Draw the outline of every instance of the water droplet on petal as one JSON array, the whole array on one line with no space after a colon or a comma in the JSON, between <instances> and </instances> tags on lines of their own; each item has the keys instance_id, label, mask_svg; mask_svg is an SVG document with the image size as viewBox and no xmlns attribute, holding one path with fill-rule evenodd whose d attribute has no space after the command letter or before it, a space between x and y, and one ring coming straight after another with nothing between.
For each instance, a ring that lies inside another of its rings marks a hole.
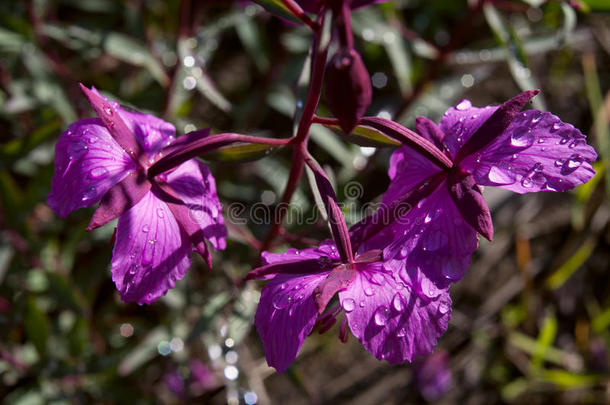
<instances>
[{"instance_id":1,"label":"water droplet on petal","mask_svg":"<svg viewBox=\"0 0 610 405\"><path fill-rule=\"evenodd\" d=\"M531 123L534 124L538 123L541 119L542 119L543 115L542 113L536 113L534 117L531 119Z\"/></svg>"},{"instance_id":2,"label":"water droplet on petal","mask_svg":"<svg viewBox=\"0 0 610 405\"><path fill-rule=\"evenodd\" d=\"M466 100L462 100L456 107L457 110L462 111L463 111L472 107L472 105L470 101L465 99Z\"/></svg>"},{"instance_id":3,"label":"water droplet on petal","mask_svg":"<svg viewBox=\"0 0 610 405\"><path fill-rule=\"evenodd\" d=\"M292 300L292 299L289 295L285 294L276 294L274 297L272 302L274 307L277 309L283 309L290 305Z\"/></svg>"},{"instance_id":4,"label":"water droplet on petal","mask_svg":"<svg viewBox=\"0 0 610 405\"><path fill-rule=\"evenodd\" d=\"M70 144L68 150L68 156L70 160L76 160L83 156L88 150L88 146L84 143L82 141L78 141Z\"/></svg>"},{"instance_id":5,"label":"water droplet on petal","mask_svg":"<svg viewBox=\"0 0 610 405\"><path fill-rule=\"evenodd\" d=\"M371 282L378 285L383 285L385 281L385 279L383 275L378 273L375 273L371 278Z\"/></svg>"},{"instance_id":6,"label":"water droplet on petal","mask_svg":"<svg viewBox=\"0 0 610 405\"><path fill-rule=\"evenodd\" d=\"M392 303L394 309L398 312L402 312L404 309L403 303L403 299L400 293L396 293L394 296Z\"/></svg>"},{"instance_id":7,"label":"water droplet on petal","mask_svg":"<svg viewBox=\"0 0 610 405\"><path fill-rule=\"evenodd\" d=\"M389 315L389 309L385 306L381 306L375 311L374 316L374 320L375 324L379 326L383 326L386 325Z\"/></svg>"},{"instance_id":8,"label":"water droplet on petal","mask_svg":"<svg viewBox=\"0 0 610 405\"><path fill-rule=\"evenodd\" d=\"M560 122L555 122L551 127L551 132L554 132L560 129L564 124Z\"/></svg>"},{"instance_id":9,"label":"water droplet on petal","mask_svg":"<svg viewBox=\"0 0 610 405\"><path fill-rule=\"evenodd\" d=\"M286 287L286 286L283 282L279 287L280 290L284 290Z\"/></svg>"},{"instance_id":10,"label":"water droplet on petal","mask_svg":"<svg viewBox=\"0 0 610 405\"><path fill-rule=\"evenodd\" d=\"M511 135L511 145L515 147L526 148L531 146L534 142L534 137L530 129L524 126L522 126L515 129Z\"/></svg>"},{"instance_id":11,"label":"water droplet on petal","mask_svg":"<svg viewBox=\"0 0 610 405\"><path fill-rule=\"evenodd\" d=\"M368 286L364 288L364 294L367 296L373 296L375 293L373 289L370 287Z\"/></svg>"},{"instance_id":12,"label":"water droplet on petal","mask_svg":"<svg viewBox=\"0 0 610 405\"><path fill-rule=\"evenodd\" d=\"M88 177L93 180L100 180L107 177L108 173L109 173L107 169L103 167L97 167L90 170Z\"/></svg>"},{"instance_id":13,"label":"water droplet on petal","mask_svg":"<svg viewBox=\"0 0 610 405\"><path fill-rule=\"evenodd\" d=\"M363 300L361 300L359 304L360 307L363 308L364 308L365 304L365 301Z\"/></svg>"},{"instance_id":14,"label":"water droplet on petal","mask_svg":"<svg viewBox=\"0 0 610 405\"><path fill-rule=\"evenodd\" d=\"M567 146L571 149L575 148L581 141L579 140L574 140Z\"/></svg>"},{"instance_id":15,"label":"water droplet on petal","mask_svg":"<svg viewBox=\"0 0 610 405\"><path fill-rule=\"evenodd\" d=\"M157 214L159 218L164 218L165 214L162 208L158 208L157 210Z\"/></svg>"},{"instance_id":16,"label":"water droplet on petal","mask_svg":"<svg viewBox=\"0 0 610 405\"><path fill-rule=\"evenodd\" d=\"M156 241L152 239L149 239L143 249L142 256L141 260L143 265L148 265L152 263L154 255Z\"/></svg>"},{"instance_id":17,"label":"water droplet on petal","mask_svg":"<svg viewBox=\"0 0 610 405\"><path fill-rule=\"evenodd\" d=\"M561 169L561 173L565 175L574 172L577 168L581 166L583 162L583 160L580 155L576 154L572 155L570 158L564 162Z\"/></svg>"},{"instance_id":18,"label":"water droplet on petal","mask_svg":"<svg viewBox=\"0 0 610 405\"><path fill-rule=\"evenodd\" d=\"M104 109L105 114L109 115L107 116L111 116L113 115L113 111L111 107L109 106L104 106L103 111Z\"/></svg>"},{"instance_id":19,"label":"water droplet on petal","mask_svg":"<svg viewBox=\"0 0 610 405\"><path fill-rule=\"evenodd\" d=\"M91 144L95 144L97 142L98 138L95 136L91 136L87 138L88 143Z\"/></svg>"},{"instance_id":20,"label":"water droplet on petal","mask_svg":"<svg viewBox=\"0 0 610 405\"><path fill-rule=\"evenodd\" d=\"M396 333L396 337L401 338L403 338L407 336L407 330L404 328L400 328Z\"/></svg>"},{"instance_id":21,"label":"water droplet on petal","mask_svg":"<svg viewBox=\"0 0 610 405\"><path fill-rule=\"evenodd\" d=\"M97 194L97 191L95 187L91 186L85 191L81 199L82 202L88 201L95 198Z\"/></svg>"},{"instance_id":22,"label":"water droplet on petal","mask_svg":"<svg viewBox=\"0 0 610 405\"><path fill-rule=\"evenodd\" d=\"M560 167L563 166L564 162L561 160L556 160L554 163L554 164L556 167Z\"/></svg>"},{"instance_id":23,"label":"water droplet on petal","mask_svg":"<svg viewBox=\"0 0 610 405\"><path fill-rule=\"evenodd\" d=\"M443 314L443 315L449 312L450 308L450 306L449 302L445 301L440 301L438 309L439 313Z\"/></svg>"},{"instance_id":24,"label":"water droplet on petal","mask_svg":"<svg viewBox=\"0 0 610 405\"><path fill-rule=\"evenodd\" d=\"M496 184L500 184L504 185L513 184L516 180L516 175L514 170L512 166L501 161L498 165L491 166L488 175L490 181Z\"/></svg>"},{"instance_id":25,"label":"water droplet on petal","mask_svg":"<svg viewBox=\"0 0 610 405\"><path fill-rule=\"evenodd\" d=\"M150 231L150 226L147 224L146 224L142 226L142 232L147 233Z\"/></svg>"},{"instance_id":26,"label":"water droplet on petal","mask_svg":"<svg viewBox=\"0 0 610 405\"><path fill-rule=\"evenodd\" d=\"M348 298L344 300L343 299L342 306L343 308L346 313L352 312L355 308L355 302L352 298Z\"/></svg>"},{"instance_id":27,"label":"water droplet on petal","mask_svg":"<svg viewBox=\"0 0 610 405\"><path fill-rule=\"evenodd\" d=\"M530 188L533 186L533 182L531 178L529 177L523 177L521 181L521 185L526 188Z\"/></svg>"}]
</instances>

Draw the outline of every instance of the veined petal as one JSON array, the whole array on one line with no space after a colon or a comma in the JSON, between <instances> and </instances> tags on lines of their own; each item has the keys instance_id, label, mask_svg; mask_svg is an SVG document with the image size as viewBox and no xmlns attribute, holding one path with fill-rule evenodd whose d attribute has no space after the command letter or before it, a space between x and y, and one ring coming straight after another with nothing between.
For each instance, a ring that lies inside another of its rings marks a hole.
<instances>
[{"instance_id":1,"label":"veined petal","mask_svg":"<svg viewBox=\"0 0 610 405\"><path fill-rule=\"evenodd\" d=\"M175 127L171 124L161 119L150 114L146 114L135 112L131 112L119 107L118 110L125 122L149 157L154 158L157 153L163 148L171 143L175 138Z\"/></svg>"},{"instance_id":2,"label":"veined petal","mask_svg":"<svg viewBox=\"0 0 610 405\"><path fill-rule=\"evenodd\" d=\"M312 294L316 286L327 276L328 272L296 275L290 274L279 274L263 288L255 317L255 325L263 343L267 362L279 372L284 372L295 359L305 339L309 335L313 328L318 314Z\"/></svg>"},{"instance_id":3,"label":"veined petal","mask_svg":"<svg viewBox=\"0 0 610 405\"><path fill-rule=\"evenodd\" d=\"M224 249L226 246L226 240L227 232L222 215L222 207L217 196L215 180L208 168L205 164L196 160L188 160L166 175L166 181L189 209L190 217L201 229L205 238L210 242L215 249Z\"/></svg>"},{"instance_id":4,"label":"veined petal","mask_svg":"<svg viewBox=\"0 0 610 405\"><path fill-rule=\"evenodd\" d=\"M66 131L62 134L56 145L54 162L55 170L51 190L47 198L47 204L62 217L66 217L70 212L76 209L91 206L98 202L109 189L123 179L127 174L136 169L136 164L124 150L119 146L99 119L93 118L78 121L70 125Z\"/></svg>"},{"instance_id":5,"label":"veined petal","mask_svg":"<svg viewBox=\"0 0 610 405\"><path fill-rule=\"evenodd\" d=\"M481 185L493 185L520 193L543 191L565 191L588 181L595 173L591 164L598 156L591 146L587 145L585 136L570 124L564 123L551 113L534 110L528 110L519 114L502 134L477 154L466 158L462 163L462 167L472 173L477 183Z\"/></svg>"},{"instance_id":6,"label":"veined petal","mask_svg":"<svg viewBox=\"0 0 610 405\"><path fill-rule=\"evenodd\" d=\"M446 330L450 316L451 302L447 289L433 299L425 299L412 292L410 287L394 279L394 277L380 269L382 263L376 263L360 269L358 277L346 290L339 292L339 298L347 318L352 333L377 359L385 360L392 364L397 364L412 360L417 356L431 353L439 338Z\"/></svg>"},{"instance_id":7,"label":"veined petal","mask_svg":"<svg viewBox=\"0 0 610 405\"><path fill-rule=\"evenodd\" d=\"M395 259L403 262L405 267L416 267L421 269L429 279L433 281L437 288L446 288L450 282L455 282L461 279L470 263L470 257L478 245L477 233L475 229L465 221L449 193L446 182L444 180L436 190L427 197L423 199L410 211L398 221L391 225L386 232L391 232L391 238L387 235L380 235L378 240L374 238L365 244L367 249L384 248L384 256L386 260ZM394 241L389 246L385 245L388 239Z\"/></svg>"},{"instance_id":8,"label":"veined petal","mask_svg":"<svg viewBox=\"0 0 610 405\"><path fill-rule=\"evenodd\" d=\"M282 253L263 252L261 256L265 265L279 263L283 261L294 261L310 259L321 259L330 263L334 261L339 261L340 259L336 246L331 240L324 240L318 247L299 250L291 248Z\"/></svg>"},{"instance_id":9,"label":"veined petal","mask_svg":"<svg viewBox=\"0 0 610 405\"><path fill-rule=\"evenodd\" d=\"M387 190L383 196L383 203L389 204L426 179L443 170L421 154L406 146L403 146L394 151L390 159L390 164L388 172L391 182Z\"/></svg>"},{"instance_id":10,"label":"veined petal","mask_svg":"<svg viewBox=\"0 0 610 405\"><path fill-rule=\"evenodd\" d=\"M445 133L443 143L449 152L451 157L455 158L459 150L498 108L497 106L480 108L472 107L471 101L464 99L454 107L449 108L444 114L439 124L440 129Z\"/></svg>"},{"instance_id":11,"label":"veined petal","mask_svg":"<svg viewBox=\"0 0 610 405\"><path fill-rule=\"evenodd\" d=\"M190 264L191 243L187 235L181 231L168 206L151 191L136 205L120 217L118 223L111 267L112 277L124 302L135 301L139 304L149 304L165 294L169 289L174 287L176 281L182 279Z\"/></svg>"}]
</instances>

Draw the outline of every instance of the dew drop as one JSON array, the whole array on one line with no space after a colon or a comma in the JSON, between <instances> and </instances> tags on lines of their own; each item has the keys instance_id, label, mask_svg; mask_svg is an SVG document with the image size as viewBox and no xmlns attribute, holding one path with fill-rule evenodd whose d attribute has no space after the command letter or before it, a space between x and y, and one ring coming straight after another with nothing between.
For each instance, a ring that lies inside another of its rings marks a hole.
<instances>
[{"instance_id":1,"label":"dew drop","mask_svg":"<svg viewBox=\"0 0 610 405\"><path fill-rule=\"evenodd\" d=\"M525 176L527 177L523 177L521 181L521 185L526 188L531 188L533 185L533 180L529 177Z\"/></svg>"},{"instance_id":2,"label":"dew drop","mask_svg":"<svg viewBox=\"0 0 610 405\"><path fill-rule=\"evenodd\" d=\"M580 142L580 140L574 140L567 146L571 149L575 148Z\"/></svg>"},{"instance_id":3,"label":"dew drop","mask_svg":"<svg viewBox=\"0 0 610 405\"><path fill-rule=\"evenodd\" d=\"M157 210L157 214L159 218L164 218L165 214L162 208L158 208Z\"/></svg>"},{"instance_id":4,"label":"dew drop","mask_svg":"<svg viewBox=\"0 0 610 405\"><path fill-rule=\"evenodd\" d=\"M346 313L352 312L355 308L356 305L354 300L352 298L348 298L344 300L343 299L342 306L343 308Z\"/></svg>"},{"instance_id":5,"label":"dew drop","mask_svg":"<svg viewBox=\"0 0 610 405\"><path fill-rule=\"evenodd\" d=\"M556 160L554 163L554 164L556 167L560 167L563 166L564 162L561 160Z\"/></svg>"},{"instance_id":6,"label":"dew drop","mask_svg":"<svg viewBox=\"0 0 610 405\"><path fill-rule=\"evenodd\" d=\"M360 307L363 308L365 307L365 301L363 300L361 300L359 304Z\"/></svg>"},{"instance_id":7,"label":"dew drop","mask_svg":"<svg viewBox=\"0 0 610 405\"><path fill-rule=\"evenodd\" d=\"M436 219L441 215L442 211L441 209L437 209L433 211L428 213L424 219L424 223L430 223L431 221Z\"/></svg>"},{"instance_id":8,"label":"dew drop","mask_svg":"<svg viewBox=\"0 0 610 405\"><path fill-rule=\"evenodd\" d=\"M537 142L540 144L544 143L545 139L544 141L544 138L539 138Z\"/></svg>"},{"instance_id":9,"label":"dew drop","mask_svg":"<svg viewBox=\"0 0 610 405\"><path fill-rule=\"evenodd\" d=\"M292 300L292 299L289 295L283 294L276 294L273 299L273 306L277 309L283 309L290 305Z\"/></svg>"},{"instance_id":10,"label":"dew drop","mask_svg":"<svg viewBox=\"0 0 610 405\"><path fill-rule=\"evenodd\" d=\"M439 313L443 314L443 315L449 312L450 308L450 306L449 302L445 301L440 301L438 309Z\"/></svg>"},{"instance_id":11,"label":"dew drop","mask_svg":"<svg viewBox=\"0 0 610 405\"><path fill-rule=\"evenodd\" d=\"M488 175L490 181L496 184L500 184L504 185L513 184L516 180L516 175L512 166L508 164L504 164L500 163L499 165L495 165L491 166Z\"/></svg>"},{"instance_id":12,"label":"dew drop","mask_svg":"<svg viewBox=\"0 0 610 405\"><path fill-rule=\"evenodd\" d=\"M371 278L371 282L377 285L383 285L385 281L385 279L383 275L378 273L375 273Z\"/></svg>"},{"instance_id":13,"label":"dew drop","mask_svg":"<svg viewBox=\"0 0 610 405\"><path fill-rule=\"evenodd\" d=\"M85 191L81 199L81 201L85 202L90 200L96 197L97 193L97 191L95 187L91 186Z\"/></svg>"},{"instance_id":14,"label":"dew drop","mask_svg":"<svg viewBox=\"0 0 610 405\"><path fill-rule=\"evenodd\" d=\"M472 105L470 101L465 99L466 100L462 100L458 105L457 103L456 109L460 111L463 111L472 107Z\"/></svg>"},{"instance_id":15,"label":"dew drop","mask_svg":"<svg viewBox=\"0 0 610 405\"><path fill-rule=\"evenodd\" d=\"M279 287L280 290L284 290L286 287L286 286L283 282Z\"/></svg>"},{"instance_id":16,"label":"dew drop","mask_svg":"<svg viewBox=\"0 0 610 405\"><path fill-rule=\"evenodd\" d=\"M367 296L373 296L375 293L373 289L370 287L368 286L364 288L364 294Z\"/></svg>"},{"instance_id":17,"label":"dew drop","mask_svg":"<svg viewBox=\"0 0 610 405\"><path fill-rule=\"evenodd\" d=\"M104 110L105 114L109 115L107 116L111 116L113 115L113 111L110 106L104 106Z\"/></svg>"},{"instance_id":18,"label":"dew drop","mask_svg":"<svg viewBox=\"0 0 610 405\"><path fill-rule=\"evenodd\" d=\"M144 233L148 233L150 230L150 226L147 224L146 224L142 226L142 232Z\"/></svg>"},{"instance_id":19,"label":"dew drop","mask_svg":"<svg viewBox=\"0 0 610 405\"><path fill-rule=\"evenodd\" d=\"M398 312L402 312L404 309L402 298L402 297L400 293L396 293L394 296L392 303L394 309Z\"/></svg>"},{"instance_id":20,"label":"dew drop","mask_svg":"<svg viewBox=\"0 0 610 405\"><path fill-rule=\"evenodd\" d=\"M68 149L69 159L72 160L76 160L83 156L88 150L88 146L81 141L71 143Z\"/></svg>"},{"instance_id":21,"label":"dew drop","mask_svg":"<svg viewBox=\"0 0 610 405\"><path fill-rule=\"evenodd\" d=\"M396 337L401 338L403 338L407 336L407 330L404 328L400 328L396 333Z\"/></svg>"},{"instance_id":22,"label":"dew drop","mask_svg":"<svg viewBox=\"0 0 610 405\"><path fill-rule=\"evenodd\" d=\"M555 122L551 127L551 132L554 132L560 129L563 125L563 123L559 122Z\"/></svg>"},{"instance_id":23,"label":"dew drop","mask_svg":"<svg viewBox=\"0 0 610 405\"><path fill-rule=\"evenodd\" d=\"M570 158L564 162L561 169L561 173L565 175L573 172L579 167L582 165L583 161L580 155L576 154L572 155Z\"/></svg>"},{"instance_id":24,"label":"dew drop","mask_svg":"<svg viewBox=\"0 0 610 405\"><path fill-rule=\"evenodd\" d=\"M130 266L129 270L129 274L134 275L136 272L139 266L137 265L139 264L132 264L134 265Z\"/></svg>"},{"instance_id":25,"label":"dew drop","mask_svg":"<svg viewBox=\"0 0 610 405\"><path fill-rule=\"evenodd\" d=\"M88 143L91 144L95 144L97 142L98 138L95 136L91 136L87 138Z\"/></svg>"},{"instance_id":26,"label":"dew drop","mask_svg":"<svg viewBox=\"0 0 610 405\"><path fill-rule=\"evenodd\" d=\"M531 123L534 124L538 123L542 118L543 114L539 113L536 116L531 119Z\"/></svg>"},{"instance_id":27,"label":"dew drop","mask_svg":"<svg viewBox=\"0 0 610 405\"><path fill-rule=\"evenodd\" d=\"M374 320L375 324L379 326L383 326L386 325L389 315L389 309L385 306L381 306L375 311L374 316Z\"/></svg>"},{"instance_id":28,"label":"dew drop","mask_svg":"<svg viewBox=\"0 0 610 405\"><path fill-rule=\"evenodd\" d=\"M88 177L93 180L100 180L107 177L109 172L106 168L102 167L98 167L90 170L89 173Z\"/></svg>"},{"instance_id":29,"label":"dew drop","mask_svg":"<svg viewBox=\"0 0 610 405\"><path fill-rule=\"evenodd\" d=\"M531 146L534 142L534 137L530 129L524 126L522 126L515 129L511 135L511 145L515 147L526 148Z\"/></svg>"},{"instance_id":30,"label":"dew drop","mask_svg":"<svg viewBox=\"0 0 610 405\"><path fill-rule=\"evenodd\" d=\"M156 241L152 239L151 239L149 240L148 240L143 250L142 255L142 264L144 265L148 265L152 263L154 255Z\"/></svg>"}]
</instances>

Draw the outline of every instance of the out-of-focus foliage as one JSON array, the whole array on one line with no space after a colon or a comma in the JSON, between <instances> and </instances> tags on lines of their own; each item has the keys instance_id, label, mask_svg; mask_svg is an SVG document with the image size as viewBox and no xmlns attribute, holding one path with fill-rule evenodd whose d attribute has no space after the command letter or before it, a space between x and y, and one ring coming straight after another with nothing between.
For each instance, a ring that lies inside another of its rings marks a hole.
<instances>
[{"instance_id":1,"label":"out-of-focus foliage","mask_svg":"<svg viewBox=\"0 0 610 405\"><path fill-rule=\"evenodd\" d=\"M274 17L258 5L250 2L177 0L0 0L0 396L5 404L174 403L193 401L219 403L414 403L422 401L411 383L411 365L393 366L375 360L358 344L341 345L334 330L308 341L295 365L282 376L266 366L259 340L251 325L261 286L236 283L258 260L253 241L263 238L270 222L253 214L253 207L277 204L288 175L290 152L240 145L209 156L231 234L227 251L215 254L212 272L197 258L187 275L167 296L147 308L120 302L109 273L114 223L89 233L84 231L93 210L80 210L62 220L44 202L51 184L54 143L70 122L93 114L78 89L78 82L93 86L134 108L152 112L175 124L179 135L197 128L285 137L292 133L294 112L304 93L298 84L311 37L305 27ZM608 0L553 1L402 0L380 4L354 12L356 40L375 87L369 115L393 116L409 126L418 114L437 119L447 107L466 97L476 105L499 103L525 88L541 87L536 107L549 110L587 133L599 152L595 179L572 193L519 196L487 189L496 229L495 242L482 244L465 279L452 290L455 310L449 331L439 343L450 355L454 384L444 400L462 403L604 403L609 401L610 295L610 205L610 6ZM313 155L331 171L349 223L360 220L362 203L375 199L387 186L387 163L392 147L370 147L393 143L378 133L357 129L358 147L333 128L312 126ZM293 201L284 245L303 247L329 235L321 219L307 221L317 210L305 180Z\"/></svg>"}]
</instances>

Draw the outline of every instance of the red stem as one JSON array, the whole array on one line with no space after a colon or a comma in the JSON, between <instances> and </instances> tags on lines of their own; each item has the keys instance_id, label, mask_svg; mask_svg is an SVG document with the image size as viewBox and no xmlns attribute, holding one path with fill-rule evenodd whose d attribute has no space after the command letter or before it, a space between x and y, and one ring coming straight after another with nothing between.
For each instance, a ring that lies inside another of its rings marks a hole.
<instances>
[{"instance_id":1,"label":"red stem","mask_svg":"<svg viewBox=\"0 0 610 405\"><path fill-rule=\"evenodd\" d=\"M312 124L314 115L320 99L328 50L327 46L320 50L321 28L323 26L324 10L322 10L314 32L314 41L312 45L312 65L309 90L307 98L299 124L296 135L292 143L294 145L293 158L288 180L281 201L280 206L285 206L289 205L296 190L302 176L305 162L304 158L307 153L307 142L310 128ZM268 233L261 245L260 251L268 250L274 239L279 233L286 214L286 210L281 210L278 214L274 216L274 220Z\"/></svg>"},{"instance_id":2,"label":"red stem","mask_svg":"<svg viewBox=\"0 0 610 405\"><path fill-rule=\"evenodd\" d=\"M309 27L314 33L318 32L319 27L318 23L312 20L295 1L291 0L281 0L282 2L288 9L293 15Z\"/></svg>"}]
</instances>

